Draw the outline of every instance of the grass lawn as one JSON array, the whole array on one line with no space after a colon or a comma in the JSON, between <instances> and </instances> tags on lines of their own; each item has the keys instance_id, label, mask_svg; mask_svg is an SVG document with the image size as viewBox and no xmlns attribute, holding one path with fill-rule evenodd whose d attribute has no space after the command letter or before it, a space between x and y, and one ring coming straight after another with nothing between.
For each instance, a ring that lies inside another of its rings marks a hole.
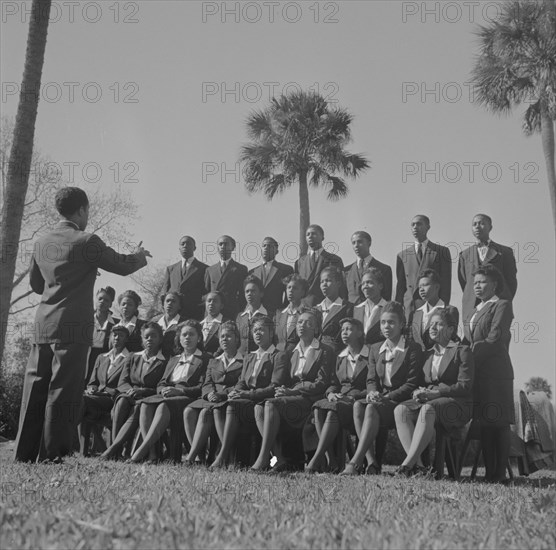
<instances>
[{"instance_id":1,"label":"grass lawn","mask_svg":"<svg viewBox=\"0 0 556 550\"><path fill-rule=\"evenodd\" d=\"M538 472L528 479L518 478L513 486L494 486L478 483L393 478L387 475L346 478L325 474L320 475L292 474L285 476L259 475L235 469L213 473L204 468L169 465L131 465L118 462L104 463L94 458L71 457L62 465L35 465L13 464L11 444L3 444L1 453L0 545L1 549L38 548L341 548L556 548L556 476L554 472Z\"/></svg>"}]
</instances>

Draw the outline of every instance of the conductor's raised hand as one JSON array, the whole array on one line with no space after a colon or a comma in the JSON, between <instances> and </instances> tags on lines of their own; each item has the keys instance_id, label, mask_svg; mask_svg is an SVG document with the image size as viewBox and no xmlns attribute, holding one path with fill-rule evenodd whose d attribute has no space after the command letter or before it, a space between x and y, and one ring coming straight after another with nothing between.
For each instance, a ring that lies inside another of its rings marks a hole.
<instances>
[{"instance_id":1,"label":"conductor's raised hand","mask_svg":"<svg viewBox=\"0 0 556 550\"><path fill-rule=\"evenodd\" d=\"M145 256L143 257L148 258L152 258L152 256L150 252L144 248L142 247L143 241L140 241L138 245L132 250L132 254Z\"/></svg>"}]
</instances>

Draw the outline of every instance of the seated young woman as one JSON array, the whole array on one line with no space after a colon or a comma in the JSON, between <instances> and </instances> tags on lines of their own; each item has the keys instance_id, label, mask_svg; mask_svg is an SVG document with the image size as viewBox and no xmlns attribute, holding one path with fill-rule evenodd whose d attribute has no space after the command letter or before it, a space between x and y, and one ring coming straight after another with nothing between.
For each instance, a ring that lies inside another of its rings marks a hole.
<instances>
[{"instance_id":1,"label":"seated young woman","mask_svg":"<svg viewBox=\"0 0 556 550\"><path fill-rule=\"evenodd\" d=\"M153 322L147 322L141 327L142 340L144 351L131 354L125 361L117 388L118 392L112 412L112 428L113 444L100 456L103 460L116 458L120 457L125 444L131 441L135 434L139 425L140 400L156 393L157 385L163 375L167 362L161 351L161 347L163 335L161 326Z\"/></svg>"},{"instance_id":2,"label":"seated young woman","mask_svg":"<svg viewBox=\"0 0 556 550\"><path fill-rule=\"evenodd\" d=\"M222 313L224 306L224 296L218 291L212 291L207 294L204 299L205 303L205 316L201 323L203 335L204 348L205 352L213 356L219 352L219 327L229 319L224 318Z\"/></svg>"},{"instance_id":3,"label":"seated young woman","mask_svg":"<svg viewBox=\"0 0 556 550\"><path fill-rule=\"evenodd\" d=\"M433 347L426 355L423 371L425 386L414 390L412 399L399 404L394 412L398 436L407 455L398 470L400 475L409 475L426 471L421 460L421 455L430 443L437 427L441 427L447 431L464 426L471 418L473 405L472 401L472 389L474 370L474 362L472 353L469 347L457 342L457 319L447 309L441 309L432 314L429 325L428 331Z\"/></svg>"},{"instance_id":4,"label":"seated young woman","mask_svg":"<svg viewBox=\"0 0 556 550\"><path fill-rule=\"evenodd\" d=\"M171 445L176 451L175 460L181 459L181 435L183 427L183 412L185 407L201 395L201 389L206 373L209 357L202 349L203 342L201 324L195 320L186 320L176 327L176 347L181 353L172 357L169 361L163 376L157 387L157 394L142 400L140 407L139 423L143 442L130 459L134 462L138 462L148 458L152 460L157 460L155 444L169 427L170 428Z\"/></svg>"},{"instance_id":5,"label":"seated young woman","mask_svg":"<svg viewBox=\"0 0 556 550\"><path fill-rule=\"evenodd\" d=\"M129 355L126 345L129 332L124 326L114 326L111 330L110 342L111 346L110 350L106 353L99 355L96 360L90 379L83 396L82 407L82 418L79 426L81 453L87 457L89 453L88 442L85 437L88 432L92 432L94 436L94 449L104 451L106 447L101 436L101 423L104 417L110 414L116 397L120 377L125 361Z\"/></svg>"},{"instance_id":6,"label":"seated young woman","mask_svg":"<svg viewBox=\"0 0 556 550\"><path fill-rule=\"evenodd\" d=\"M315 424L319 440L317 448L311 460L305 468L305 472L312 473L322 470L322 462L326 454L328 461L328 470L334 472L338 470L338 460L332 448L337 435L343 428L352 433L356 433L353 421L353 407L356 400L365 398L369 356L369 349L364 343L364 334L362 322L353 318L346 318L340 321L342 341L346 347L337 357L336 368L331 384L326 391L326 399L319 400L313 406Z\"/></svg>"},{"instance_id":7,"label":"seated young woman","mask_svg":"<svg viewBox=\"0 0 556 550\"><path fill-rule=\"evenodd\" d=\"M169 291L161 297L163 309L163 313L152 318L151 320L156 322L161 326L163 333L162 353L168 359L175 354L175 349L176 331L179 324L185 320L179 315L182 308L183 300L182 294L176 291Z\"/></svg>"},{"instance_id":8,"label":"seated young woman","mask_svg":"<svg viewBox=\"0 0 556 550\"><path fill-rule=\"evenodd\" d=\"M234 388L237 383L243 367L243 356L238 350L240 342L240 336L236 323L232 321L226 321L220 325L219 334L219 344L222 352L218 357L211 359L208 365L207 374L202 389L202 398L195 401L186 407L183 415L186 434L192 445L186 459L186 463L193 464L198 456L205 451L209 439L214 431L214 411L226 406L229 394Z\"/></svg>"},{"instance_id":9,"label":"seated young woman","mask_svg":"<svg viewBox=\"0 0 556 550\"><path fill-rule=\"evenodd\" d=\"M356 475L362 472L363 462L367 458L367 474L381 474L381 465L376 456L375 442L380 428L387 429L395 428L394 410L397 405L411 397L413 391L418 387L422 377L423 354L420 346L407 340L403 335L405 316L403 306L396 302L389 302L383 307L380 320L381 330L386 338L385 342L373 344L370 349L366 399L357 401L353 410L355 428L359 439L357 448L350 462L347 463L342 475Z\"/></svg>"},{"instance_id":10,"label":"seated young woman","mask_svg":"<svg viewBox=\"0 0 556 550\"><path fill-rule=\"evenodd\" d=\"M111 328L120 321L113 317L111 309L115 296L115 289L109 286L97 290L95 297L95 310L93 319L94 323L93 340L89 355L87 372L85 378L86 382L90 379L96 360L100 355L109 351L110 347Z\"/></svg>"},{"instance_id":11,"label":"seated young woman","mask_svg":"<svg viewBox=\"0 0 556 550\"><path fill-rule=\"evenodd\" d=\"M286 297L288 301L288 306L283 310L278 310L275 315L274 320L276 331L276 347L281 351L286 351L291 352L299 342L299 336L297 335L296 326L303 298L307 295L308 289L308 282L298 274L291 274L282 281L286 286Z\"/></svg>"},{"instance_id":12,"label":"seated young woman","mask_svg":"<svg viewBox=\"0 0 556 550\"><path fill-rule=\"evenodd\" d=\"M318 341L321 319L321 313L317 308L302 307L297 323L297 330L300 340L291 356L290 380L289 384L280 386L273 390L273 396L255 407L255 417L262 439L260 453L252 467L254 471L268 470L270 466L270 453L272 449L277 461L273 469L278 472L282 471L303 469L301 432L311 412L313 404L324 396L325 391L329 385L334 368L335 356L333 350L328 346ZM285 456L281 444L284 438L289 439L288 443L297 447L297 453L292 453L293 456Z\"/></svg>"},{"instance_id":13,"label":"seated young woman","mask_svg":"<svg viewBox=\"0 0 556 550\"><path fill-rule=\"evenodd\" d=\"M384 281L382 272L373 266L364 271L361 279L360 288L365 300L354 307L352 316L363 324L365 337L365 343L370 346L378 342L382 342L385 338L380 329L380 318L382 309L387 303L385 299L381 296L384 285Z\"/></svg>"},{"instance_id":14,"label":"seated young woman","mask_svg":"<svg viewBox=\"0 0 556 550\"><path fill-rule=\"evenodd\" d=\"M118 296L118 306L121 314L121 318L118 324L127 328L130 334L127 344L128 350L133 353L142 351L142 327L146 322L139 318L139 307L142 301L139 295L134 290L126 290Z\"/></svg>"},{"instance_id":15,"label":"seated young woman","mask_svg":"<svg viewBox=\"0 0 556 550\"><path fill-rule=\"evenodd\" d=\"M339 353L344 347L341 339L340 320L346 317L352 317L352 306L347 300L340 298L340 293L343 283L343 276L341 271L333 266L323 268L320 277L320 288L325 299L315 307L322 313L322 326L319 339L322 343L332 348L334 353Z\"/></svg>"},{"instance_id":16,"label":"seated young woman","mask_svg":"<svg viewBox=\"0 0 556 550\"><path fill-rule=\"evenodd\" d=\"M244 311L238 314L236 320L241 340L239 351L244 355L254 351L258 348L252 337L251 325L254 319L258 315L268 316L266 308L262 305L262 301L264 293L264 287L262 281L257 277L253 275L248 275L243 282L244 293L246 304Z\"/></svg>"},{"instance_id":17,"label":"seated young woman","mask_svg":"<svg viewBox=\"0 0 556 550\"><path fill-rule=\"evenodd\" d=\"M278 351L272 343L274 335L274 325L272 320L265 316L257 316L253 321L251 329L257 349L244 357L242 372L234 389L228 393L228 400L225 407L214 409L214 419L216 431L221 442L221 448L210 468L217 468L224 467L228 463L230 452L240 431L247 433L257 432L254 413L255 405L274 395L275 388L287 383L289 376L289 361L287 353Z\"/></svg>"}]
</instances>

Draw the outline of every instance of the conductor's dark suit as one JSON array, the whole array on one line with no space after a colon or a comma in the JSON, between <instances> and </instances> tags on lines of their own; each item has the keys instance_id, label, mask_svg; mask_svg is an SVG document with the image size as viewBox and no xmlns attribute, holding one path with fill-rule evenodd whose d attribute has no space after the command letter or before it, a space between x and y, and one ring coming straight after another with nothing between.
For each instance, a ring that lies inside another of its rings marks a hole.
<instances>
[{"instance_id":1,"label":"conductor's dark suit","mask_svg":"<svg viewBox=\"0 0 556 550\"><path fill-rule=\"evenodd\" d=\"M143 255L121 255L110 248L96 235L83 232L71 221L63 220L53 230L36 241L30 268L30 284L34 292L42 295L36 314L34 341L26 368L16 448L16 460L55 459L71 452L74 433L79 417L88 354L94 328L93 290L98 268L122 275L131 274L147 264Z\"/></svg>"},{"instance_id":2,"label":"conductor's dark suit","mask_svg":"<svg viewBox=\"0 0 556 550\"><path fill-rule=\"evenodd\" d=\"M235 319L238 313L244 309L246 303L244 293L243 283L248 273L247 267L239 263L231 258L224 271L222 271L220 262L208 267L205 272L205 294L214 291L218 291L223 294L225 303L222 314L229 319Z\"/></svg>"},{"instance_id":3,"label":"conductor's dark suit","mask_svg":"<svg viewBox=\"0 0 556 550\"><path fill-rule=\"evenodd\" d=\"M178 262L167 267L166 270L163 292L174 291L180 292L184 297L181 315L186 319L191 319L202 320L204 316L204 311L203 296L205 292L205 272L208 266L195 258L185 272L182 269L182 261Z\"/></svg>"},{"instance_id":4,"label":"conductor's dark suit","mask_svg":"<svg viewBox=\"0 0 556 550\"><path fill-rule=\"evenodd\" d=\"M419 263L413 242L398 254L396 267L397 283L395 300L404 305L406 318L409 321L411 315L415 309L423 305L423 300L420 299L418 289L418 280L420 273L428 269L433 269L438 273L440 280L440 297L446 304L450 304L452 264L449 248L428 241L421 262Z\"/></svg>"},{"instance_id":5,"label":"conductor's dark suit","mask_svg":"<svg viewBox=\"0 0 556 550\"><path fill-rule=\"evenodd\" d=\"M285 289L286 285L282 282L284 278L293 273L293 268L289 265L278 262L274 260L268 275L265 275L263 265L258 266L249 272L259 278L263 282L264 292L262 304L266 309L271 317L276 311L284 308L287 304L285 297Z\"/></svg>"},{"instance_id":6,"label":"conductor's dark suit","mask_svg":"<svg viewBox=\"0 0 556 550\"><path fill-rule=\"evenodd\" d=\"M336 267L342 272L344 267L342 259L337 255L330 253L323 249L319 254L318 259L313 268L311 268L311 260L309 254L303 255L295 262L294 271L299 274L303 278L308 281L308 292L306 296L303 300L303 303L308 306L314 306L322 301L324 297L320 289L320 274L325 267L331 266ZM345 289L342 289L341 296L345 295Z\"/></svg>"},{"instance_id":7,"label":"conductor's dark suit","mask_svg":"<svg viewBox=\"0 0 556 550\"><path fill-rule=\"evenodd\" d=\"M481 262L478 252L478 245L473 245L460 253L458 265L458 280L463 291L462 306L462 318L467 319L472 315L475 308L479 301L474 294L473 285L474 280L473 273L478 269L486 265L490 265L495 267L502 273L504 280L504 285L503 289L497 289L497 294L500 298L512 301L517 291L517 280L516 276L517 272L516 263L512 248L490 241L484 261Z\"/></svg>"}]
</instances>

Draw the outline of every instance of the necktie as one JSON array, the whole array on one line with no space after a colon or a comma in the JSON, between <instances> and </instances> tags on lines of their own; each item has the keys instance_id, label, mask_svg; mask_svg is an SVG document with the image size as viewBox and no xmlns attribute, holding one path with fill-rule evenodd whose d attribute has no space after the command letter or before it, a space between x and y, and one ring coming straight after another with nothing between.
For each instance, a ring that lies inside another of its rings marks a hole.
<instances>
[{"instance_id":1,"label":"necktie","mask_svg":"<svg viewBox=\"0 0 556 550\"><path fill-rule=\"evenodd\" d=\"M297 316L298 316L297 312L293 312L293 313L288 312L287 323L287 334L289 335L294 329L296 325L297 321Z\"/></svg>"},{"instance_id":2,"label":"necktie","mask_svg":"<svg viewBox=\"0 0 556 550\"><path fill-rule=\"evenodd\" d=\"M315 267L316 264L315 253L314 251L311 251L309 257L309 264L311 271L313 271Z\"/></svg>"},{"instance_id":3,"label":"necktie","mask_svg":"<svg viewBox=\"0 0 556 550\"><path fill-rule=\"evenodd\" d=\"M187 267L187 262L184 262L182 266L182 276L184 277L186 274L188 266Z\"/></svg>"},{"instance_id":4,"label":"necktie","mask_svg":"<svg viewBox=\"0 0 556 550\"><path fill-rule=\"evenodd\" d=\"M418 243L417 258L419 264L421 264L423 257L423 252L422 243Z\"/></svg>"},{"instance_id":5,"label":"necktie","mask_svg":"<svg viewBox=\"0 0 556 550\"><path fill-rule=\"evenodd\" d=\"M359 278L363 277L362 276L363 270L363 259L359 258L361 259L358 259L358 270Z\"/></svg>"},{"instance_id":6,"label":"necktie","mask_svg":"<svg viewBox=\"0 0 556 550\"><path fill-rule=\"evenodd\" d=\"M226 268L226 264L225 262L221 262L220 265L220 270L221 274L223 274Z\"/></svg>"}]
</instances>

